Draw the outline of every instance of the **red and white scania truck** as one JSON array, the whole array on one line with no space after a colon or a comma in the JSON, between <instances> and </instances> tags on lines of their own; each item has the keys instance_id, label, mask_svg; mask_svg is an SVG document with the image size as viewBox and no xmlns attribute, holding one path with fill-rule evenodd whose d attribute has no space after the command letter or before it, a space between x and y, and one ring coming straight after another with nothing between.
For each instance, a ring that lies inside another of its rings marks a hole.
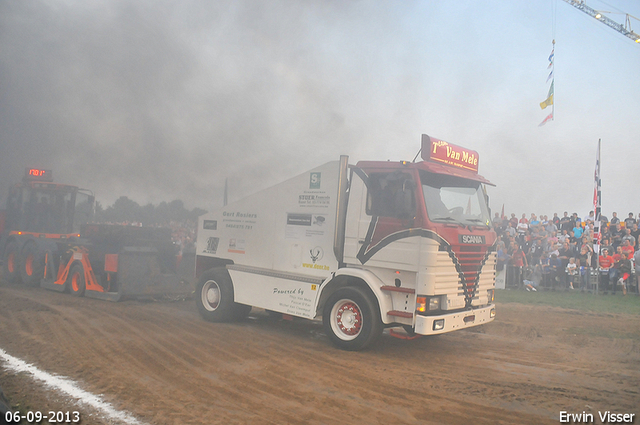
<instances>
[{"instance_id":1,"label":"red and white scania truck","mask_svg":"<svg viewBox=\"0 0 640 425\"><path fill-rule=\"evenodd\" d=\"M322 320L325 331L335 345L345 350L359 350L375 342L385 327L403 327L409 336L439 334L484 324L493 320L495 315L494 297L496 256L495 251L496 234L492 228L484 184L492 184L478 173L478 153L422 134L422 162L362 161L350 166L345 156L200 217L198 224L196 267L196 304L204 319L215 322L235 320L246 316L253 306L291 316Z\"/></svg>"}]
</instances>

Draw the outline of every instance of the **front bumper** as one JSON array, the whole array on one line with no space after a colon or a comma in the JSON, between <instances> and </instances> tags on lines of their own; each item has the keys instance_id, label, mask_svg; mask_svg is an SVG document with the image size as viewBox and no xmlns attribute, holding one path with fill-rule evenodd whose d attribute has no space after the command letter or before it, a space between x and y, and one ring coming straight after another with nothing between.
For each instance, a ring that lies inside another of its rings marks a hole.
<instances>
[{"instance_id":1,"label":"front bumper","mask_svg":"<svg viewBox=\"0 0 640 425\"><path fill-rule=\"evenodd\" d=\"M456 330L468 328L491 322L494 318L491 313L493 309L495 314L495 304L491 304L485 307L455 313L432 316L426 316L416 315L415 334L428 335L441 334ZM443 321L441 328L438 325L434 330L434 322ZM470 316L474 316L472 319Z\"/></svg>"}]
</instances>

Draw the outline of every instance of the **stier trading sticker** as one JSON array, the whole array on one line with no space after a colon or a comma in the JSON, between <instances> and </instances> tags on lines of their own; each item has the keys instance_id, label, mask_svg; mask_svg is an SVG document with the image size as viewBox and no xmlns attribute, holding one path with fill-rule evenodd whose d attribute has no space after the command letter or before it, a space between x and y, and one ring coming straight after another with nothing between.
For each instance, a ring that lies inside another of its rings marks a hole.
<instances>
[{"instance_id":1,"label":"stier trading sticker","mask_svg":"<svg viewBox=\"0 0 640 425\"><path fill-rule=\"evenodd\" d=\"M331 197L324 192L317 191L315 192L309 191L305 191L305 193L298 196L298 203L299 207L304 208L317 207L324 208L328 208L331 201Z\"/></svg>"}]
</instances>

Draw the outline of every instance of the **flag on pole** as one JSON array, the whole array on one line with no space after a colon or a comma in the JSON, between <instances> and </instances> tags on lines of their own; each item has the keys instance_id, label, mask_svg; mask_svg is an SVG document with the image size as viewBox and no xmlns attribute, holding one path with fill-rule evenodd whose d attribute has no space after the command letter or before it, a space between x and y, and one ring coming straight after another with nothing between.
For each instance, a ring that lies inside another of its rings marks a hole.
<instances>
[{"instance_id":1,"label":"flag on pole","mask_svg":"<svg viewBox=\"0 0 640 425\"><path fill-rule=\"evenodd\" d=\"M554 119L554 85L555 81L554 74L554 62L555 40L552 40L553 45L551 53L548 58L549 62L548 69L550 68L551 70L547 78L547 83L550 79L551 81L547 97L540 105L541 109L545 109L549 106L553 107L552 108L551 113L539 124L539 128L545 124L549 121Z\"/></svg>"},{"instance_id":2,"label":"flag on pole","mask_svg":"<svg viewBox=\"0 0 640 425\"><path fill-rule=\"evenodd\" d=\"M541 109L545 109L548 105L549 106L553 105L554 89L554 81L553 79L549 89L547 99L544 101L540 103L540 105Z\"/></svg>"},{"instance_id":3,"label":"flag on pole","mask_svg":"<svg viewBox=\"0 0 640 425\"><path fill-rule=\"evenodd\" d=\"M601 139L599 139L598 143L596 159L596 163L594 179L594 212L595 216L594 231L594 250L597 254L599 251L599 246L601 235L600 226L601 204L601 186L600 165L600 161Z\"/></svg>"},{"instance_id":4,"label":"flag on pole","mask_svg":"<svg viewBox=\"0 0 640 425\"><path fill-rule=\"evenodd\" d=\"M546 100L540 103L540 105L541 109L545 109L548 105L549 106L553 105L553 94L551 94Z\"/></svg>"},{"instance_id":5,"label":"flag on pole","mask_svg":"<svg viewBox=\"0 0 640 425\"><path fill-rule=\"evenodd\" d=\"M547 80L545 81L547 82L551 79L553 78L553 72L554 74L553 69L548 76Z\"/></svg>"},{"instance_id":6,"label":"flag on pole","mask_svg":"<svg viewBox=\"0 0 640 425\"><path fill-rule=\"evenodd\" d=\"M548 122L548 121L553 120L553 113L552 111L539 125L539 127L542 126Z\"/></svg>"}]
</instances>

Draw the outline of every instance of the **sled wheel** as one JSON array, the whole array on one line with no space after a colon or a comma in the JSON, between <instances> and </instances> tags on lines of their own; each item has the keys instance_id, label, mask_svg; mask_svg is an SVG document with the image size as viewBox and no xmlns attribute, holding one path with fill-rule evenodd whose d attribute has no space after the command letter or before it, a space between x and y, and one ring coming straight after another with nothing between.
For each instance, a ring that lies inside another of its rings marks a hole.
<instances>
[{"instance_id":1,"label":"sled wheel","mask_svg":"<svg viewBox=\"0 0 640 425\"><path fill-rule=\"evenodd\" d=\"M339 348L350 351L361 350L376 341L382 333L382 324L377 303L372 295L357 287L347 287L338 290L328 298L323 311L323 323L325 331L333 343Z\"/></svg>"},{"instance_id":2,"label":"sled wheel","mask_svg":"<svg viewBox=\"0 0 640 425\"><path fill-rule=\"evenodd\" d=\"M23 248L21 254L22 262L20 272L22 282L30 286L38 286L43 278L44 276L44 256L39 252L35 243L31 242L27 242Z\"/></svg>"},{"instance_id":3,"label":"sled wheel","mask_svg":"<svg viewBox=\"0 0 640 425\"><path fill-rule=\"evenodd\" d=\"M71 268L67 280L67 286L71 295L78 297L83 296L86 288L85 280L84 271L82 264L76 263Z\"/></svg>"},{"instance_id":4,"label":"sled wheel","mask_svg":"<svg viewBox=\"0 0 640 425\"><path fill-rule=\"evenodd\" d=\"M14 241L12 241L7 244L5 251L4 262L4 277L7 281L12 283L20 281L20 271L18 244Z\"/></svg>"},{"instance_id":5,"label":"sled wheel","mask_svg":"<svg viewBox=\"0 0 640 425\"><path fill-rule=\"evenodd\" d=\"M234 294L232 281L226 269L220 268L216 268L205 271L200 278L196 290L196 301L198 309L201 315L205 320L213 322L224 322L231 321L238 318L238 305L234 301Z\"/></svg>"}]
</instances>

